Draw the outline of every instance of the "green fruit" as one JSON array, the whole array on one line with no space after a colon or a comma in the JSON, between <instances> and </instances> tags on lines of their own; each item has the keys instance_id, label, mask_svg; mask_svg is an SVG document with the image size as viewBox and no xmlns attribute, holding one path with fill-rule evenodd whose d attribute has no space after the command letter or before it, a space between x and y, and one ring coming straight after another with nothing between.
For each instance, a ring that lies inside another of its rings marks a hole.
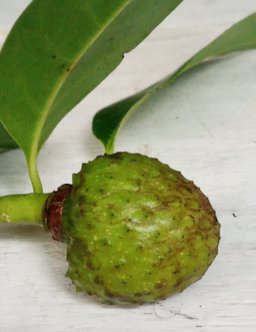
<instances>
[{"instance_id":1,"label":"green fruit","mask_svg":"<svg viewBox=\"0 0 256 332\"><path fill-rule=\"evenodd\" d=\"M137 154L123 153L117 153L113 155L106 155L98 157L93 161L83 165L81 171L73 177L73 187L70 197L66 200L62 225L62 232L65 236L68 248L67 258L69 263L68 275L79 290L85 291L91 295L96 295L102 299L113 302L120 302L143 303L165 298L170 295L179 292L202 277L217 254L220 227L217 221L215 213L208 200L194 184L183 177L180 172L175 171L155 159Z\"/></svg>"}]
</instances>

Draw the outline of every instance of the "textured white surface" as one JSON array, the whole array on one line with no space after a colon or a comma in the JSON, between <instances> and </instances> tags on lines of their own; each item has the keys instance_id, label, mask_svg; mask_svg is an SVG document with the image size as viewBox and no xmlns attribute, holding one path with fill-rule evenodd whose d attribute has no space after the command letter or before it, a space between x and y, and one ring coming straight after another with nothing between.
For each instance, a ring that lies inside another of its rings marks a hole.
<instances>
[{"instance_id":1,"label":"textured white surface","mask_svg":"<svg viewBox=\"0 0 256 332\"><path fill-rule=\"evenodd\" d=\"M180 294L156 304L127 308L102 305L85 296L74 292L69 281L64 276L67 266L65 259L65 245L54 242L38 228L0 226L0 332L36 331L61 332L69 331L148 332L198 331L203 332L252 332L256 330L256 190L255 172L256 166L256 51L250 51L201 68L181 79L173 86L164 90L130 119L121 132L116 149L142 152L156 157L182 171L185 176L194 180L209 197L216 210L222 226L222 236L219 255L203 279ZM40 168L45 190L55 189L59 184L71 181L71 173L79 170L81 162L91 159L104 150L91 133L91 120L95 111L111 102L138 90L173 70L194 52L235 21L256 10L255 0L234 1L228 0L188 0L140 46L125 58L123 64L65 119L54 132L40 155ZM0 155L0 194L27 192L31 190L27 176L24 158L20 151L12 151ZM0 0L0 30L3 36L8 30L20 11L29 1Z\"/></svg>"}]
</instances>

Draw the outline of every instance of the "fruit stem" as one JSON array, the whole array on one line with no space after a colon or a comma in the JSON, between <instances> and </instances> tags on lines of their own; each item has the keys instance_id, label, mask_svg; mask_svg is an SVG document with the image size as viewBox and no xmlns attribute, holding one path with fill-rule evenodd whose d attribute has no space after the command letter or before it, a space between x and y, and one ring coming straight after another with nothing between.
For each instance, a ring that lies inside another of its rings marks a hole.
<instances>
[{"instance_id":1,"label":"fruit stem","mask_svg":"<svg viewBox=\"0 0 256 332\"><path fill-rule=\"evenodd\" d=\"M45 205L47 199L50 194L25 194L23 195L14 195L4 196L0 197L0 223L29 224L35 224L43 226Z\"/></svg>"}]
</instances>

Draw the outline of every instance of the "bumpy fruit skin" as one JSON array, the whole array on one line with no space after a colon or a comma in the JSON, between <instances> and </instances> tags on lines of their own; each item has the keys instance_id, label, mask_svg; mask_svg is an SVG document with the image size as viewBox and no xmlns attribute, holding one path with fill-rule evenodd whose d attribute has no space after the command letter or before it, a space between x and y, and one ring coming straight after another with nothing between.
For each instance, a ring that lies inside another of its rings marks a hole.
<instances>
[{"instance_id":1,"label":"bumpy fruit skin","mask_svg":"<svg viewBox=\"0 0 256 332\"><path fill-rule=\"evenodd\" d=\"M215 213L208 200L194 184L183 177L180 172L171 169L157 160L137 154L123 153L117 153L113 155L106 155L98 157L93 161L83 165L81 171L73 177L73 189L70 197L65 204L65 216L62 227L68 247L67 257L69 264L68 275L79 290L84 291L91 295L96 295L102 299L113 302L120 302L143 303L165 298L171 294L179 292L202 277L217 254L220 227L217 221Z\"/></svg>"}]
</instances>

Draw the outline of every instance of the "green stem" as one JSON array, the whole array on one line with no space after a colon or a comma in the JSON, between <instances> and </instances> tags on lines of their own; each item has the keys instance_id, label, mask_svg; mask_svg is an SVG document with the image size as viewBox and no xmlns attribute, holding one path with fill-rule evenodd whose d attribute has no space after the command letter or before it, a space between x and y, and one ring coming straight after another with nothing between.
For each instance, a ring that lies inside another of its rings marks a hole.
<instances>
[{"instance_id":1,"label":"green stem","mask_svg":"<svg viewBox=\"0 0 256 332\"><path fill-rule=\"evenodd\" d=\"M29 157L31 158L27 160L27 162L29 173L30 178L33 188L34 193L40 194L43 193L43 189L37 166L37 161L36 157L32 156Z\"/></svg>"},{"instance_id":2,"label":"green stem","mask_svg":"<svg viewBox=\"0 0 256 332\"><path fill-rule=\"evenodd\" d=\"M30 224L34 224L43 225L44 217L44 210L45 204L49 194L26 194L24 195L12 195L0 197L0 223Z\"/></svg>"}]
</instances>

